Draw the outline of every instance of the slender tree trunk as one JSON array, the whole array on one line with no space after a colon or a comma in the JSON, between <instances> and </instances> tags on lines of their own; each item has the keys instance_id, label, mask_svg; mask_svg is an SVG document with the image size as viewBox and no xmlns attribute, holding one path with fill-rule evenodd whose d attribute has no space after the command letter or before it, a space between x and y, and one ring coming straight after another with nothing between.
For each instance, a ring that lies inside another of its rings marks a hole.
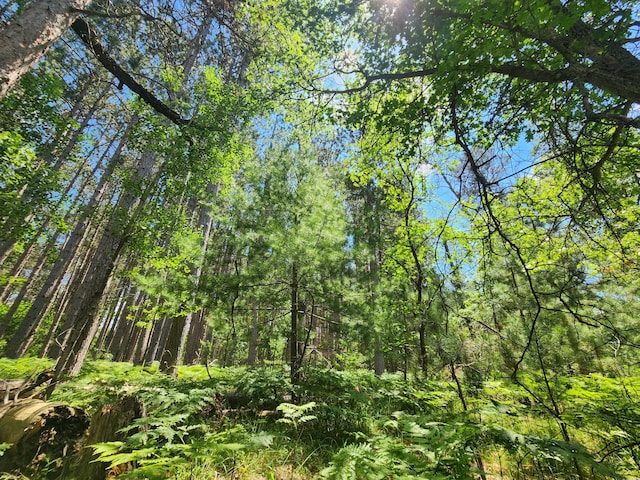
<instances>
[{"instance_id":1,"label":"slender tree trunk","mask_svg":"<svg viewBox=\"0 0 640 480\"><path fill-rule=\"evenodd\" d=\"M298 383L299 377L299 369L298 338L299 295L299 288L298 267L296 262L294 260L291 270L291 282L290 286L291 290L290 345L290 373L291 383L294 384Z\"/></svg>"},{"instance_id":2,"label":"slender tree trunk","mask_svg":"<svg viewBox=\"0 0 640 480\"><path fill-rule=\"evenodd\" d=\"M49 333L48 339L52 340L46 342L42 355L55 359L59 358L61 353L73 327L72 319L64 317L64 313L72 295L71 291L67 288L58 290L56 294L56 300L53 304L52 309L56 312L55 319ZM69 284L78 277L83 278L83 267L88 264L93 255L92 248L87 248L82 252L82 257L75 261L73 267L70 271L69 275L65 275L69 280Z\"/></svg>"},{"instance_id":3,"label":"slender tree trunk","mask_svg":"<svg viewBox=\"0 0 640 480\"><path fill-rule=\"evenodd\" d=\"M160 345L165 344L166 334L168 331L168 324L169 320L165 317L164 317L154 322L154 324L151 335L151 339L149 343L149 347L145 355L144 363L148 364L158 359L158 352L160 349Z\"/></svg>"},{"instance_id":4,"label":"slender tree trunk","mask_svg":"<svg viewBox=\"0 0 640 480\"><path fill-rule=\"evenodd\" d=\"M18 329L7 346L5 353L9 358L17 358L18 353L23 347L26 340L30 337L38 323L42 321L52 304L51 300L56 291L62 283L69 269L69 265L76 256L79 248L86 240L87 235L91 232L90 226L92 219L90 213L102 202L103 198L108 191L112 173L119 161L122 150L125 146L132 123L130 123L117 148L110 160L90 201L86 212L79 220L60 253L60 258L54 265L41 289Z\"/></svg>"},{"instance_id":5,"label":"slender tree trunk","mask_svg":"<svg viewBox=\"0 0 640 480\"><path fill-rule=\"evenodd\" d=\"M141 309L136 309L131 319L128 313L125 320L131 324L131 329L134 339L127 342L127 345L123 349L122 358L135 364L138 365L142 363L144 359L144 355L147 350L151 331L150 327L139 326L138 322L144 314ZM143 294L141 292L135 305L138 307L144 303L147 297Z\"/></svg>"},{"instance_id":6,"label":"slender tree trunk","mask_svg":"<svg viewBox=\"0 0 640 480\"><path fill-rule=\"evenodd\" d=\"M115 266L117 260L124 245L129 226L120 224L116 215L111 220L102 236L83 278L73 282L69 289L71 296L69 304L65 310L65 315L73 326L65 346L63 353L56 366L57 376L68 374L72 376L77 375L88 351L89 346L99 326L99 318L97 314L99 304Z\"/></svg>"},{"instance_id":7,"label":"slender tree trunk","mask_svg":"<svg viewBox=\"0 0 640 480\"><path fill-rule=\"evenodd\" d=\"M416 281L416 289L417 293L416 306L420 321L418 329L419 337L419 345L420 365L422 373L426 378L428 367L426 339L426 322L423 301L423 288L424 278L422 274L422 268L418 260L418 257L413 246L411 251L414 252L414 257L418 274Z\"/></svg>"},{"instance_id":8,"label":"slender tree trunk","mask_svg":"<svg viewBox=\"0 0 640 480\"><path fill-rule=\"evenodd\" d=\"M200 310L194 314L192 321L191 331L188 337L187 344L185 350L185 355L184 360L185 364L195 364L200 362L202 350L202 343L206 334L206 325L205 310Z\"/></svg>"},{"instance_id":9,"label":"slender tree trunk","mask_svg":"<svg viewBox=\"0 0 640 480\"><path fill-rule=\"evenodd\" d=\"M0 101L17 84L22 76L31 69L44 54L62 35L79 15L76 10L85 8L92 2L88 0L37 0L28 3L23 13L11 20L9 24L0 30L0 36L3 40L0 44Z\"/></svg>"},{"instance_id":10,"label":"slender tree trunk","mask_svg":"<svg viewBox=\"0 0 640 480\"><path fill-rule=\"evenodd\" d=\"M41 159L35 168L36 172L40 169L58 172L69 159L70 155L76 146L81 135L94 117L95 112L110 89L110 85L106 84L83 118L79 126L72 131L70 125L49 145L51 158L56 158L56 162L46 167L52 161L47 157ZM35 215L32 210L38 206L31 207L27 205L25 209L32 211L25 216L19 215L2 217L2 234L7 240L0 242L0 264L4 263L11 254L17 242L18 236L17 231L34 220ZM75 185L91 155L87 155L82 163L75 170L75 174L69 182L52 210L57 211L59 207L67 202L72 189L83 192L84 188ZM34 196L34 190L37 190L38 179L36 177L48 174L45 172L40 175L36 174L28 183L24 185L19 193L18 201L28 203L30 198ZM70 112L70 118L75 119L81 109L81 105L92 82L87 81L80 94L81 96ZM33 237L32 244L36 243L49 224L50 218L48 218L38 227L38 232ZM61 151L56 145L68 137L64 147ZM110 145L116 140L115 135L111 140ZM43 196L36 192L35 196Z\"/></svg>"},{"instance_id":11,"label":"slender tree trunk","mask_svg":"<svg viewBox=\"0 0 640 480\"><path fill-rule=\"evenodd\" d=\"M136 219L152 189L155 185L154 176L156 155L151 152L143 153L136 175L142 184L142 194L126 193L120 196L114 211L98 242L92 249L92 258L85 264L84 275L77 277L69 286L70 300L64 312L66 323L72 324L63 352L56 365L56 380L66 374L73 376L78 374L81 366L88 352L89 347L98 328L100 319L97 314L100 301L131 229L135 224Z\"/></svg>"},{"instance_id":12,"label":"slender tree trunk","mask_svg":"<svg viewBox=\"0 0 640 480\"><path fill-rule=\"evenodd\" d=\"M69 200L69 195L72 190L81 192L88 190L91 180L97 176L106 157L116 139L115 135L106 147L103 155L89 175L85 175L83 181L77 186L78 179L82 176L81 175L92 154L87 155L84 161L76 170L74 176L68 183L58 202L53 206L52 210L56 211ZM14 267L8 277L17 276L22 270L32 251L39 246L39 242L44 233L46 232L52 218L50 216L40 225L37 232L33 235L29 245L16 261ZM2 264L11 253L16 243L15 239L0 242L0 264ZM77 206L83 199L77 196L68 208L68 212L65 216L64 223L73 224L72 216L79 217ZM4 288L0 298L4 299L11 291L11 285L7 284ZM57 231L52 237L58 235Z\"/></svg>"},{"instance_id":13,"label":"slender tree trunk","mask_svg":"<svg viewBox=\"0 0 640 480\"><path fill-rule=\"evenodd\" d=\"M69 272L73 271L76 249L85 239L86 232L77 232L79 237L68 239L61 253L61 257L50 272L45 282L15 333L8 342L4 354L9 358L19 358L30 344L33 336L55 303L55 299L63 295L63 289L59 289L64 279L70 277Z\"/></svg>"},{"instance_id":14,"label":"slender tree trunk","mask_svg":"<svg viewBox=\"0 0 640 480\"><path fill-rule=\"evenodd\" d=\"M33 235L33 239L25 250L16 261L14 266L8 276L15 277L21 274L30 259L32 255L39 246L39 241L48 228L51 218L47 218L39 228L38 232ZM61 197L62 197L54 207L55 211L64 202L72 188L74 188L79 191L83 191L88 188L90 178L94 178L102 163L103 158L94 168L89 176L78 187L75 184L86 161L83 164L76 172L74 177ZM36 265L40 265L40 262L45 262L50 255L52 249L56 246L58 237L61 233L57 231L51 235L45 247L41 249L41 253ZM72 216L79 217L77 210L78 199L69 207L69 211L64 218L64 222L70 224L78 222ZM5 302L13 290L11 283L8 283L3 289L0 295L0 302ZM32 267L32 270L24 287L31 286L34 280L38 280L38 275L34 274L35 270L41 270L36 267ZM12 249L15 242L3 242L3 245L11 244ZM115 140L115 136L108 146L107 151ZM0 336L4 331L0 326Z\"/></svg>"},{"instance_id":15,"label":"slender tree trunk","mask_svg":"<svg viewBox=\"0 0 640 480\"><path fill-rule=\"evenodd\" d=\"M131 323L136 323L128 321L128 315L131 305L138 305L144 301L144 296L141 291L136 291L135 286L129 285L125 290L113 313L113 324L111 330L106 337L104 350L109 352L114 359L118 358L120 353L121 348L124 341L125 331L127 331L127 326Z\"/></svg>"},{"instance_id":16,"label":"slender tree trunk","mask_svg":"<svg viewBox=\"0 0 640 480\"><path fill-rule=\"evenodd\" d=\"M119 209L128 218L124 223L119 217L123 216L117 210L104 231L92 262L87 269L87 275L81 285L73 285L69 288L73 291L74 297L65 314L74 321L74 329L62 355L56 366L56 379L63 375L77 375L99 325L99 319L96 315L98 304L128 235L128 231L133 227L137 214L148 197L149 189L153 187L154 182L152 176L155 169L155 154L150 151L144 154L137 175L143 185L143 190L147 192L140 196L133 194L123 196L118 203ZM195 38L183 67L191 69L194 61L194 57L198 55L212 19L208 18L204 21ZM171 334L169 342L178 342L178 351L171 351L174 361L182 348L179 344L183 337L182 329L177 338ZM186 319L178 318L177 322L172 322L172 330L179 327L184 328ZM191 72L185 70L183 75L187 78ZM172 348L174 343L168 343Z\"/></svg>"},{"instance_id":17,"label":"slender tree trunk","mask_svg":"<svg viewBox=\"0 0 640 480\"><path fill-rule=\"evenodd\" d=\"M55 318L50 328L39 355L40 358L57 358L60 350L60 344L58 344L58 336L61 330L60 324L62 323L62 317L58 313ZM66 302L60 302L62 304Z\"/></svg>"},{"instance_id":18,"label":"slender tree trunk","mask_svg":"<svg viewBox=\"0 0 640 480\"><path fill-rule=\"evenodd\" d=\"M116 288L117 292L113 301L112 301L103 318L102 327L95 343L94 350L92 357L97 359L97 355L108 350L108 346L112 337L114 331L123 312L127 311L128 305L131 301L133 288L131 284L130 280L126 280Z\"/></svg>"},{"instance_id":19,"label":"slender tree trunk","mask_svg":"<svg viewBox=\"0 0 640 480\"><path fill-rule=\"evenodd\" d=\"M43 233L42 229L33 237L36 237L23 252L16 261L12 269L7 276L13 279L20 276L36 251L37 239ZM14 286L11 282L7 282L0 294L0 302L3 303L7 301L10 296L14 293ZM40 255L41 257L45 257L49 248L53 247L59 234L57 231L51 238L53 239L53 243L49 242ZM37 277L31 274L25 285L29 284L31 279L35 279ZM0 337L4 332L0 327ZM46 225L49 222L45 222Z\"/></svg>"},{"instance_id":20,"label":"slender tree trunk","mask_svg":"<svg viewBox=\"0 0 640 480\"><path fill-rule=\"evenodd\" d=\"M149 343L151 336L152 329L148 327L145 327L139 340L136 346L136 350L133 359L133 365L142 365L144 362L146 353L149 347Z\"/></svg>"},{"instance_id":21,"label":"slender tree trunk","mask_svg":"<svg viewBox=\"0 0 640 480\"><path fill-rule=\"evenodd\" d=\"M165 346L162 355L160 363L160 371L171 375L175 375L176 371L175 367L182 361L184 354L185 346L190 335L194 317L201 312L191 312L183 316L182 315L173 319L170 332ZM199 260L197 265L193 268L195 276L192 297L192 301L195 305L198 290L202 273L202 267L210 239L212 228L212 222L208 207L202 206L199 210L197 225L203 232L203 243ZM218 186L210 183L207 188L207 193L215 197L218 191ZM188 204L188 208L192 209L195 215L198 210L197 208L198 202L194 196ZM176 331L180 327L181 331Z\"/></svg>"},{"instance_id":22,"label":"slender tree trunk","mask_svg":"<svg viewBox=\"0 0 640 480\"><path fill-rule=\"evenodd\" d=\"M32 279L37 278L45 264L47 259L47 252L50 246L47 246L44 253L41 254L34 267L31 271L27 280L22 286L20 290L14 299L11 306L0 322L0 338L3 336L10 322L17 311L27 293ZM57 237L53 237L51 244L54 242Z\"/></svg>"},{"instance_id":23,"label":"slender tree trunk","mask_svg":"<svg viewBox=\"0 0 640 480\"><path fill-rule=\"evenodd\" d=\"M424 320L421 320L418 330L419 336L420 361L421 368L423 375L427 376L427 360L426 337L426 324Z\"/></svg>"},{"instance_id":24,"label":"slender tree trunk","mask_svg":"<svg viewBox=\"0 0 640 480\"><path fill-rule=\"evenodd\" d=\"M137 330L135 323L130 321L124 313L120 317L119 327L114 338L114 348L112 348L113 360L117 362L121 362L126 361L129 352L132 339L136 334Z\"/></svg>"},{"instance_id":25,"label":"slender tree trunk","mask_svg":"<svg viewBox=\"0 0 640 480\"><path fill-rule=\"evenodd\" d=\"M248 352L247 365L251 367L255 366L257 355L258 334L259 320L259 313L258 304L254 303L252 306L253 319L250 334Z\"/></svg>"},{"instance_id":26,"label":"slender tree trunk","mask_svg":"<svg viewBox=\"0 0 640 480\"><path fill-rule=\"evenodd\" d=\"M108 287L116 260L124 244L113 242L113 235L107 234L102 239L97 252L107 252L106 255L98 254L94 256L83 282L71 288L72 296L65 313L73 322L73 327L68 338L61 356L56 364L55 381L66 375L74 376L78 374L83 363L88 354L90 346L99 327L100 319L97 315L103 293ZM83 285L87 290L78 291Z\"/></svg>"},{"instance_id":27,"label":"slender tree trunk","mask_svg":"<svg viewBox=\"0 0 640 480\"><path fill-rule=\"evenodd\" d=\"M380 376L385 372L385 361L384 354L382 350L382 343L380 338L378 338L376 344L374 355L374 369L375 375Z\"/></svg>"},{"instance_id":28,"label":"slender tree trunk","mask_svg":"<svg viewBox=\"0 0 640 480\"><path fill-rule=\"evenodd\" d=\"M137 326L134 322L130 322L131 326L130 332L126 340L127 340L126 344L122 350L121 359L120 361L124 362L128 362L132 363L134 359L137 349L138 342L139 342L142 335L143 329Z\"/></svg>"},{"instance_id":29,"label":"slender tree trunk","mask_svg":"<svg viewBox=\"0 0 640 480\"><path fill-rule=\"evenodd\" d=\"M15 313L30 286L31 288L34 281L39 280L39 274L46 262L56 244L61 232L57 231L51 235L44 248L42 248L38 259L32 267L27 280L21 288L11 308L5 316L0 325L0 337L4 334L7 325ZM46 219L40 227L30 244L20 256L8 276L11 277L16 277L22 272L36 249L40 245L38 241L46 230L49 224L50 219ZM73 179L54 208L54 211L62 203L74 185L79 175L79 168ZM9 282L4 288L0 297L0 302L5 302L13 290ZM68 223L73 223L71 212L76 212L77 201L69 208L70 212L65 215L64 221ZM80 186L74 187L83 192L89 183L89 177ZM102 162L101 160L92 171L90 177L94 177ZM116 138L114 137L109 145L111 145Z\"/></svg>"}]
</instances>

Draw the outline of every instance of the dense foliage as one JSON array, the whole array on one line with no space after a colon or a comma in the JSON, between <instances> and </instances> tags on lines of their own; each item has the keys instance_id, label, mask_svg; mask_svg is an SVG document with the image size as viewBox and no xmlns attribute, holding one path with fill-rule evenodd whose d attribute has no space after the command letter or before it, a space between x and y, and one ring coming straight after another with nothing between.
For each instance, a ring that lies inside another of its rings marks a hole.
<instances>
[{"instance_id":1,"label":"dense foliage","mask_svg":"<svg viewBox=\"0 0 640 480\"><path fill-rule=\"evenodd\" d=\"M283 0L31 2L0 0L0 347L3 356L0 378L34 380L45 368L53 371L44 396L96 413L132 398L142 414L92 446L113 473L134 478L579 478L634 478L640 469L638 398L640 347L640 178L638 9L634 2L594 0ZM82 460L43 459L22 471L33 478L72 478ZM10 382L5 382L6 405L20 403Z\"/></svg>"}]
</instances>

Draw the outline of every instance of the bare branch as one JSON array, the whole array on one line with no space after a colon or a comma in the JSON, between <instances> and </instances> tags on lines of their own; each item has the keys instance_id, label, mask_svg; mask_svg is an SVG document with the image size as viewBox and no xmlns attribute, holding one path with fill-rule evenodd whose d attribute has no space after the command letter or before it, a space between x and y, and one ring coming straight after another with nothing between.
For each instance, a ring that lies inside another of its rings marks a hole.
<instances>
[{"instance_id":1,"label":"bare branch","mask_svg":"<svg viewBox=\"0 0 640 480\"><path fill-rule=\"evenodd\" d=\"M181 126L188 124L190 121L183 118L156 96L139 83L114 60L103 47L100 41L98 34L88 22L82 18L78 18L73 23L71 28L96 57L98 61L122 83L130 89L157 112L164 116L176 125Z\"/></svg>"},{"instance_id":2,"label":"bare branch","mask_svg":"<svg viewBox=\"0 0 640 480\"><path fill-rule=\"evenodd\" d=\"M127 12L115 13L103 12L87 9L82 9L72 8L71 11L78 14L92 17L109 18L114 18L118 19L134 17L139 16L148 20L157 20L156 18L149 14L140 10Z\"/></svg>"}]
</instances>

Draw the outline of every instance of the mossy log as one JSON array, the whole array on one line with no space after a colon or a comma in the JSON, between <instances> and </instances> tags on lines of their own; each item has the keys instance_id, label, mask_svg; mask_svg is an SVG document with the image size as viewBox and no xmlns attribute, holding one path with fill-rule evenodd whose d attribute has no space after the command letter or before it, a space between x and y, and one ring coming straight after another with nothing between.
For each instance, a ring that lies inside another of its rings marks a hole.
<instances>
[{"instance_id":1,"label":"mossy log","mask_svg":"<svg viewBox=\"0 0 640 480\"><path fill-rule=\"evenodd\" d=\"M81 440L89 425L89 417L80 409L63 404L46 402L38 399L24 399L0 407L0 443L11 443L12 445L0 458L0 472L18 472L33 477L35 473L40 472L39 477L46 471L54 471L62 465L64 459L77 451Z\"/></svg>"}]
</instances>

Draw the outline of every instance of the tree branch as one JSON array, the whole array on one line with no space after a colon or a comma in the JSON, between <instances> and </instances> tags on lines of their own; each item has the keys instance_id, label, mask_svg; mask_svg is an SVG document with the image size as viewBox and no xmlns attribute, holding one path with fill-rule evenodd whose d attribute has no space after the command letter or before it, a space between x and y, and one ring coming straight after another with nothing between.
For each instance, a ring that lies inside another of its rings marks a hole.
<instances>
[{"instance_id":1,"label":"tree branch","mask_svg":"<svg viewBox=\"0 0 640 480\"><path fill-rule=\"evenodd\" d=\"M357 72L362 73L365 79L364 83L359 86L342 89L323 89L320 93L329 94L347 94L359 92L365 90L373 83L380 81L392 81L411 78L419 78L429 76L436 72L435 67L430 69L424 69L420 70L394 73L385 73L372 75L368 75L363 72Z\"/></svg>"},{"instance_id":2,"label":"tree branch","mask_svg":"<svg viewBox=\"0 0 640 480\"><path fill-rule=\"evenodd\" d=\"M118 19L127 18L138 16L150 20L158 20L150 14L140 11L133 11L117 13L102 12L94 10L86 9L71 8L70 10L75 13L82 15L94 17L107 18L114 18Z\"/></svg>"},{"instance_id":3,"label":"tree branch","mask_svg":"<svg viewBox=\"0 0 640 480\"><path fill-rule=\"evenodd\" d=\"M114 60L104 48L101 43L98 34L88 22L82 18L78 18L73 23L71 28L95 56L99 62L121 82L135 93L146 103L157 112L165 117L178 126L188 125L189 121L183 118L161 100L139 83Z\"/></svg>"},{"instance_id":4,"label":"tree branch","mask_svg":"<svg viewBox=\"0 0 640 480\"><path fill-rule=\"evenodd\" d=\"M542 70L534 69L514 64L502 64L504 65L489 66L489 71L492 73L502 74L512 78L519 78L534 81L540 83L558 83L563 81L574 80L579 76L575 68L567 68L556 70ZM433 75L437 72L437 68L429 68L425 69L392 73L385 73L370 75L360 72L364 77L364 82L358 86L342 89L330 89L322 90L322 93L329 94L347 94L359 92L365 90L373 83L381 81L393 81L412 78L420 78ZM487 67L483 65L468 65L459 71L479 71L483 70Z\"/></svg>"},{"instance_id":5,"label":"tree branch","mask_svg":"<svg viewBox=\"0 0 640 480\"><path fill-rule=\"evenodd\" d=\"M640 89L637 79L640 74L640 59L623 47L626 41L635 42L633 38L621 40L617 43L605 43L596 41L591 38L594 31L592 27L580 20L575 23L566 35L557 35L551 30L545 33L530 30L518 25L491 19L485 19L478 22L483 26L496 28L540 42L554 48L564 59L567 67L555 70L549 70L530 68L517 63L509 63L488 65L481 63L468 64L458 70L480 73L489 72L540 83L583 82L630 101L640 104ZM376 81L391 81L403 79L429 76L437 73L437 67L413 71L370 75L360 72L364 77L364 83L358 86L343 89L323 90L324 94L347 94L363 91ZM460 20L472 22L474 17L468 13L462 13L436 8L428 12L435 17ZM578 40L587 42L587 48L578 51L572 46ZM589 64L578 59L586 57L593 63Z\"/></svg>"}]
</instances>

